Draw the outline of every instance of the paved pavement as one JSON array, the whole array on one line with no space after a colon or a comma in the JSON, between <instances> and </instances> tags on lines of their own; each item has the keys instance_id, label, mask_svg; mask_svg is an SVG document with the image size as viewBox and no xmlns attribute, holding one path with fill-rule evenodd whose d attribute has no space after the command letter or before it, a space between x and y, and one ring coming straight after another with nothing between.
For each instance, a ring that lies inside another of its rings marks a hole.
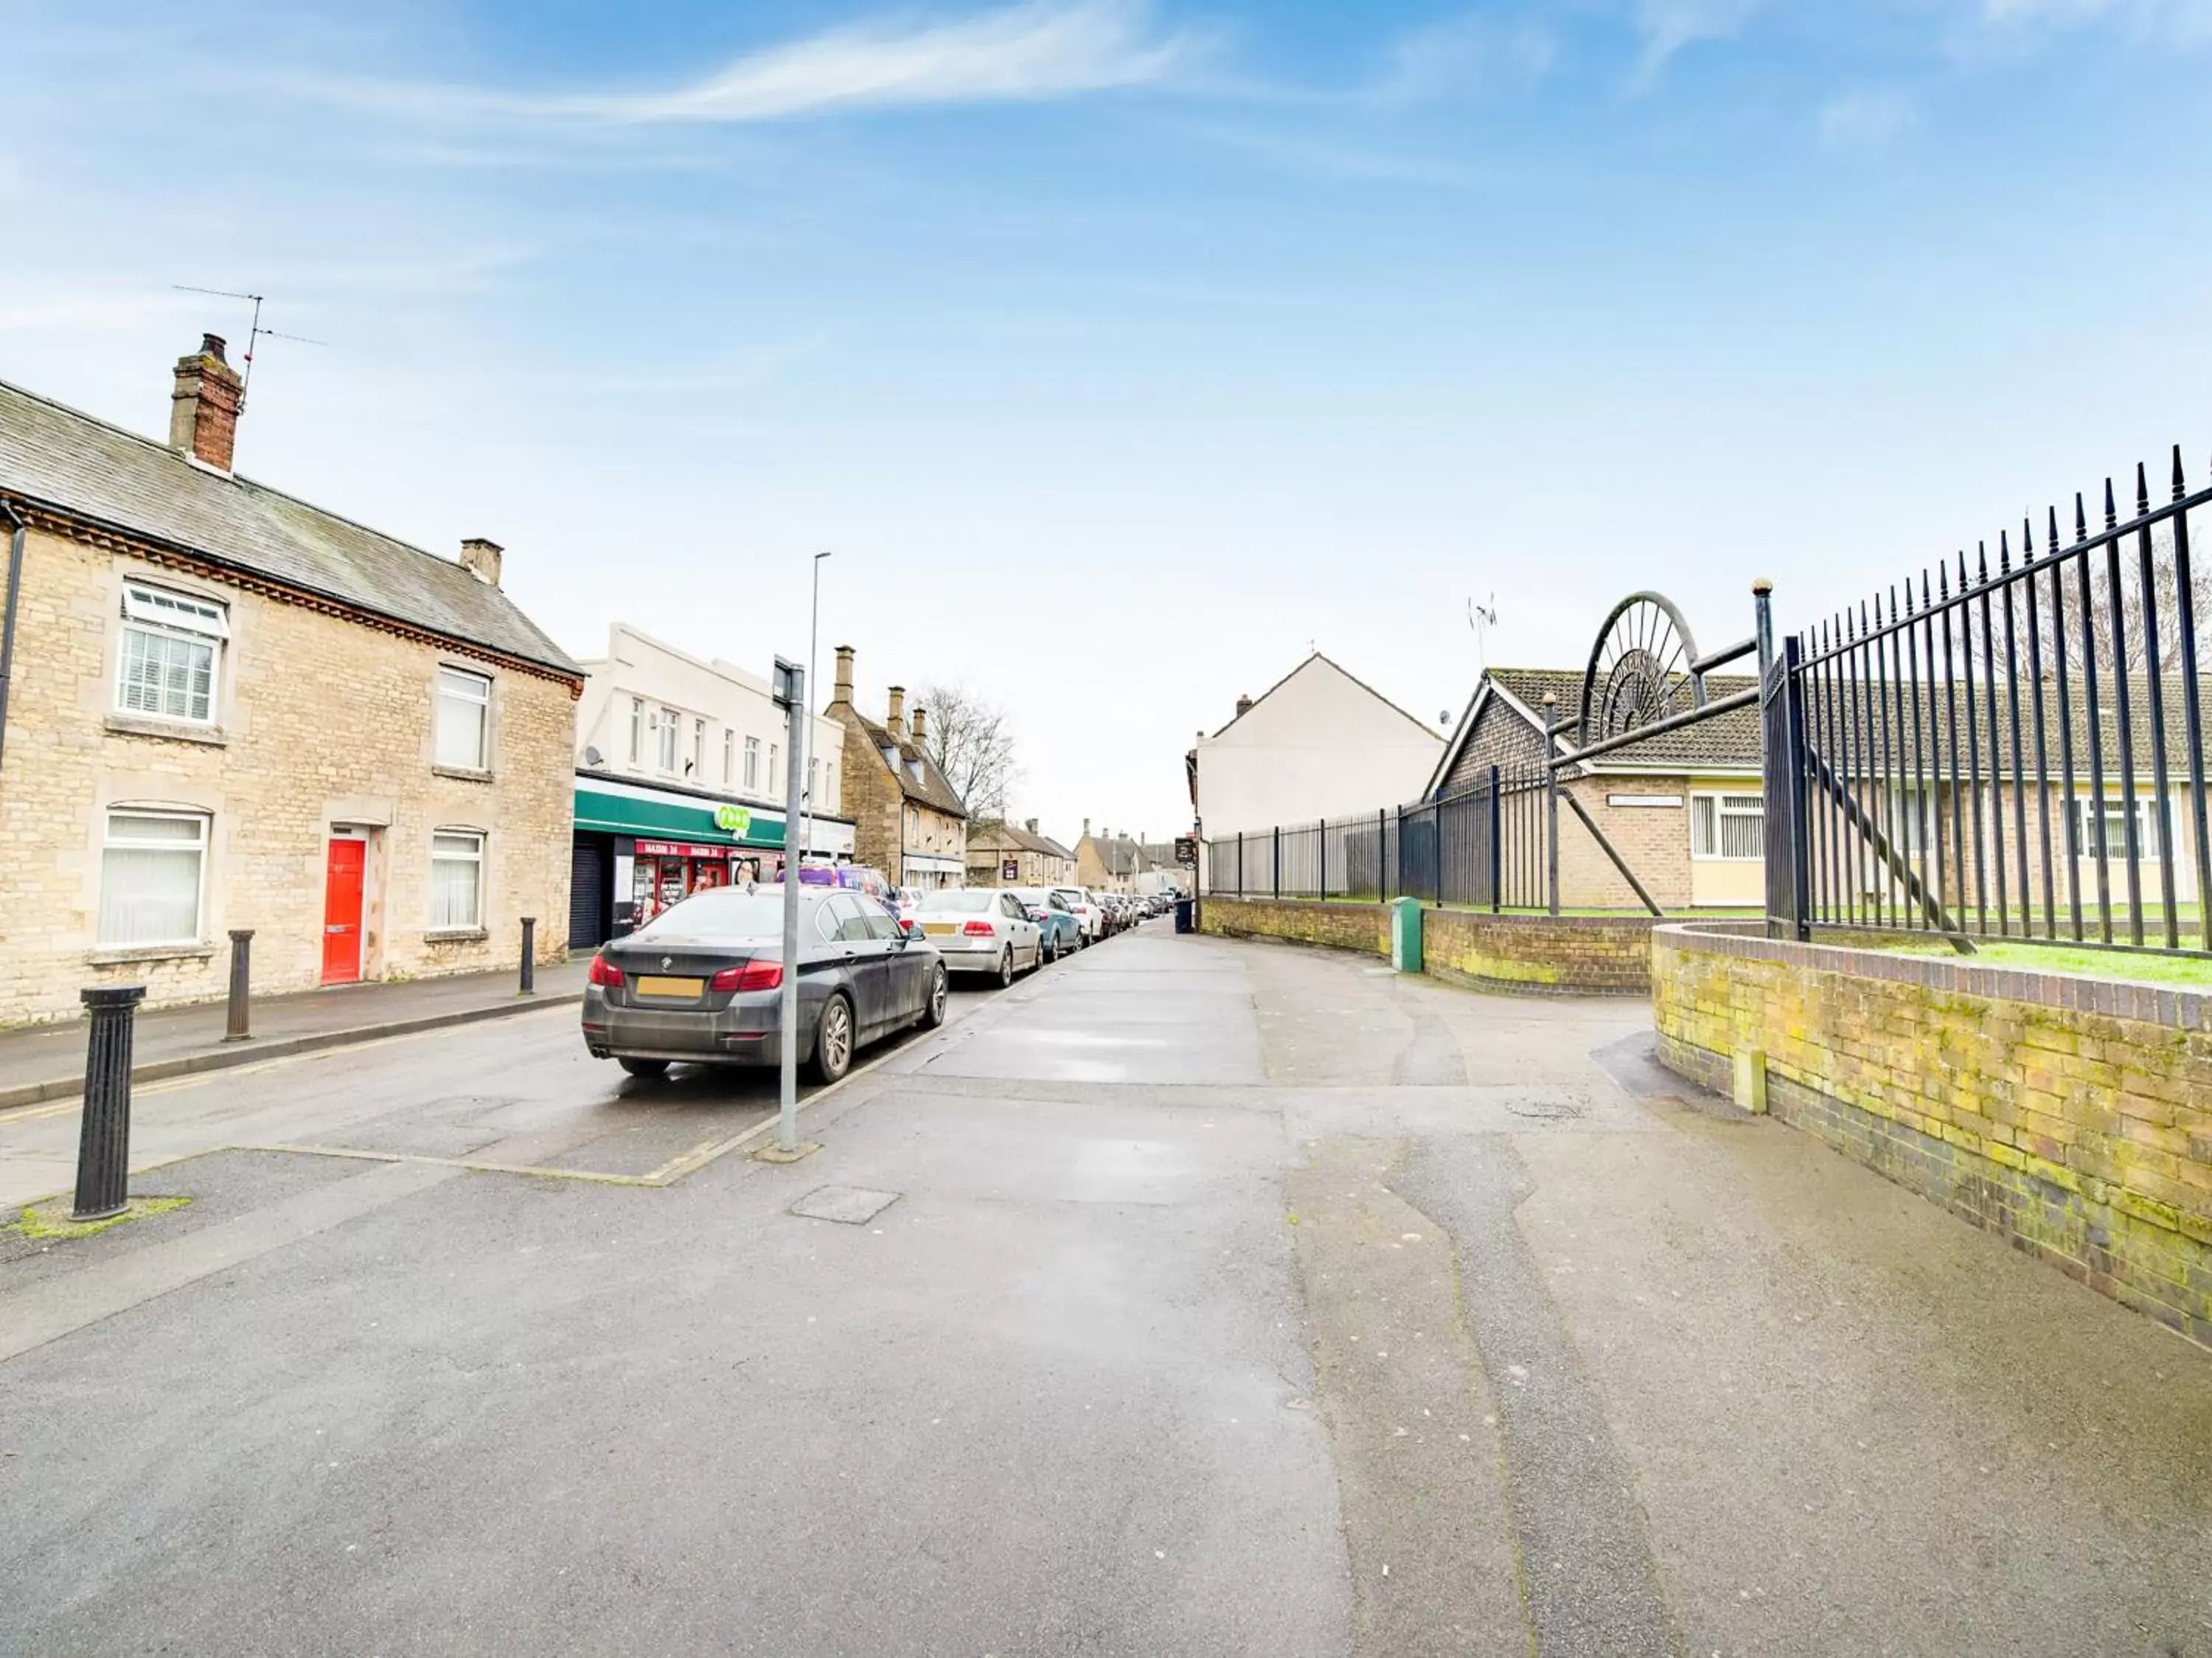
<instances>
[{"instance_id":1,"label":"paved pavement","mask_svg":"<svg viewBox=\"0 0 2212 1658\"><path fill-rule=\"evenodd\" d=\"M241 1118L296 1111L394 1161L231 1150L170 1165L141 1185L194 1198L173 1212L0 1264L0 1336L38 1327L0 1367L0 1650L38 1652L1035 1655L2206 1655L2212 1645L2212 1359L1783 1128L1694 1098L1652 1066L1640 1007L1466 997L1349 958L1148 930L988 998L810 1107L818 1155L786 1167L724 1155L663 1188L476 1171L517 1141L535 1165L622 1168L758 1118L760 1102L711 1079L611 1082L553 1013L191 1081Z\"/></svg>"},{"instance_id":2,"label":"paved pavement","mask_svg":"<svg viewBox=\"0 0 2212 1658\"><path fill-rule=\"evenodd\" d=\"M465 1023L581 997L589 963L587 958L538 968L532 997L520 994L517 969L400 982L362 984L256 999L252 1005L249 1039L227 1041L228 1004L219 1002L139 1013L134 1024L134 1076L149 1079L253 1063L271 1057L410 1031ZM86 1058L86 1027L82 1019L0 1031L0 1109L74 1095L82 1089Z\"/></svg>"}]
</instances>

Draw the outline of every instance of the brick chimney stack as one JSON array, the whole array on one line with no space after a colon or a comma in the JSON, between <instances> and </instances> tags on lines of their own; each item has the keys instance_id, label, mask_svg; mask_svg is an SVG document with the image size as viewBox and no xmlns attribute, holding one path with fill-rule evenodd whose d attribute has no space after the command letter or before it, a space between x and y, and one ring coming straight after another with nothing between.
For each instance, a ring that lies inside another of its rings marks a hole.
<instances>
[{"instance_id":1,"label":"brick chimney stack","mask_svg":"<svg viewBox=\"0 0 2212 1658\"><path fill-rule=\"evenodd\" d=\"M913 711L911 729L912 740L917 746L926 746L927 737L927 710L918 704Z\"/></svg>"},{"instance_id":2,"label":"brick chimney stack","mask_svg":"<svg viewBox=\"0 0 2212 1658\"><path fill-rule=\"evenodd\" d=\"M1039 820L1033 817L1026 820L1025 826L1026 831L1030 834L1035 835L1039 833Z\"/></svg>"},{"instance_id":3,"label":"brick chimney stack","mask_svg":"<svg viewBox=\"0 0 2212 1658\"><path fill-rule=\"evenodd\" d=\"M1241 718L1251 709L1255 701L1248 696L1240 696L1236 702L1236 716Z\"/></svg>"},{"instance_id":4,"label":"brick chimney stack","mask_svg":"<svg viewBox=\"0 0 2212 1658\"><path fill-rule=\"evenodd\" d=\"M848 645L836 647L836 669L833 703L841 702L850 705L854 699L854 672L855 654L854 647Z\"/></svg>"},{"instance_id":5,"label":"brick chimney stack","mask_svg":"<svg viewBox=\"0 0 2212 1658\"><path fill-rule=\"evenodd\" d=\"M204 333L200 350L179 358L175 366L169 447L192 455L206 465L227 473L232 470L237 424L242 409L242 381L225 360L225 341L218 335Z\"/></svg>"},{"instance_id":6,"label":"brick chimney stack","mask_svg":"<svg viewBox=\"0 0 2212 1658\"><path fill-rule=\"evenodd\" d=\"M887 686L888 700L888 712L886 725L895 738L904 741L906 736L904 720L904 687L900 686Z\"/></svg>"},{"instance_id":7,"label":"brick chimney stack","mask_svg":"<svg viewBox=\"0 0 2212 1658\"><path fill-rule=\"evenodd\" d=\"M500 545L483 538L467 538L463 540L459 562L481 581L495 588L500 588L503 559L503 550Z\"/></svg>"}]
</instances>

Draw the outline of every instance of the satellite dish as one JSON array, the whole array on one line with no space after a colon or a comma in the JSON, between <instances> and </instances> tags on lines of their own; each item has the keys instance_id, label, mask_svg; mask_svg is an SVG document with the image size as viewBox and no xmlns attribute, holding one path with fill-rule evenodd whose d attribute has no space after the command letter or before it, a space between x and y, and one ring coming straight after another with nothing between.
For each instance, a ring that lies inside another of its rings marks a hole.
<instances>
[{"instance_id":1,"label":"satellite dish","mask_svg":"<svg viewBox=\"0 0 2212 1658\"><path fill-rule=\"evenodd\" d=\"M584 759L586 765L597 766L603 764L603 755L595 747L587 746L584 751Z\"/></svg>"}]
</instances>

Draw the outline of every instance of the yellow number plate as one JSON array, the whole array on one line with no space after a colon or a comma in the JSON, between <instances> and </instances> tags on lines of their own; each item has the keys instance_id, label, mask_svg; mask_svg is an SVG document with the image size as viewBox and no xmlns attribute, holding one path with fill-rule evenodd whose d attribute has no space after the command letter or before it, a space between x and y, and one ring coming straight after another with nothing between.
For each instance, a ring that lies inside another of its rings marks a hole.
<instances>
[{"instance_id":1,"label":"yellow number plate","mask_svg":"<svg viewBox=\"0 0 2212 1658\"><path fill-rule=\"evenodd\" d=\"M957 923L947 922L930 922L923 923L922 931L928 936L946 936L957 932Z\"/></svg>"},{"instance_id":2,"label":"yellow number plate","mask_svg":"<svg viewBox=\"0 0 2212 1658\"><path fill-rule=\"evenodd\" d=\"M641 976L635 982L635 991L641 996L665 998L698 999L704 992L704 979L698 978Z\"/></svg>"}]
</instances>

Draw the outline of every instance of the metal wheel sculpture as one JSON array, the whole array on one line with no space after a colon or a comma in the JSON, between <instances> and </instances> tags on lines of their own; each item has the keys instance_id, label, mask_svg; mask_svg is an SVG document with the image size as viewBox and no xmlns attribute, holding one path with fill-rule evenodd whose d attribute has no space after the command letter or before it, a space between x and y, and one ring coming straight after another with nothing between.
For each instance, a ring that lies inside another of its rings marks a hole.
<instances>
[{"instance_id":1,"label":"metal wheel sculpture","mask_svg":"<svg viewBox=\"0 0 2212 1658\"><path fill-rule=\"evenodd\" d=\"M1583 678L1577 747L1617 736L1705 704L1703 674L1693 671L1699 656L1688 625L1677 607L1663 595L1648 591L1633 594L1615 606L1601 629Z\"/></svg>"}]
</instances>

